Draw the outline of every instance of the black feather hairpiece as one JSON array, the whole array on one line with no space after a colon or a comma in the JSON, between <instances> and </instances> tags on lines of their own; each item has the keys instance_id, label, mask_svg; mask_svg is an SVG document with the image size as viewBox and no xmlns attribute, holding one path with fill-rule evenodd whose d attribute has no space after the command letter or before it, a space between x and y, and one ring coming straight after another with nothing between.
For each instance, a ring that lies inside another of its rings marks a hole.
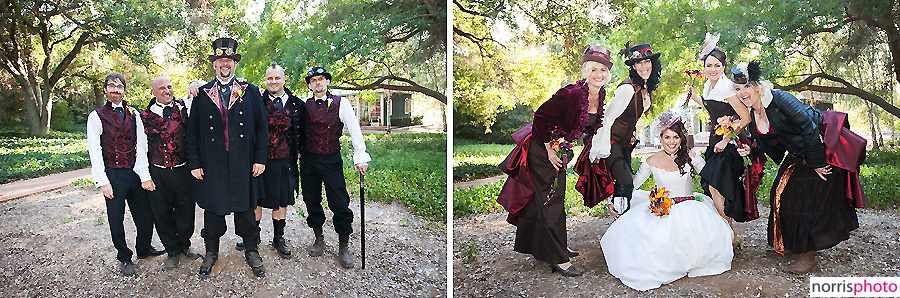
<instances>
[{"instance_id":1,"label":"black feather hairpiece","mask_svg":"<svg viewBox=\"0 0 900 298\"><path fill-rule=\"evenodd\" d=\"M621 51L617 53L626 59L628 59L630 51L631 46L630 45L630 40L628 40L624 46L624 48L620 50Z\"/></svg>"},{"instance_id":2,"label":"black feather hairpiece","mask_svg":"<svg viewBox=\"0 0 900 298\"><path fill-rule=\"evenodd\" d=\"M755 60L748 62L747 69L747 74L749 81L754 82L760 82L762 77L763 72L760 61L756 60Z\"/></svg>"}]
</instances>

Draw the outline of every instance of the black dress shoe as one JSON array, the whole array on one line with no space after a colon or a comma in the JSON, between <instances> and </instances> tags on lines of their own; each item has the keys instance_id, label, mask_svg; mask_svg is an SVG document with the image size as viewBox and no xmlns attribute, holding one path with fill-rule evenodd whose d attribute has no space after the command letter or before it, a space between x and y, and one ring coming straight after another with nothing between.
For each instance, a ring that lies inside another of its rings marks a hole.
<instances>
[{"instance_id":1,"label":"black dress shoe","mask_svg":"<svg viewBox=\"0 0 900 298\"><path fill-rule=\"evenodd\" d=\"M251 268L254 275L258 277L265 277L265 271L263 265L262 260L258 252L254 251L252 252L245 252L245 259L248 264Z\"/></svg>"},{"instance_id":2,"label":"black dress shoe","mask_svg":"<svg viewBox=\"0 0 900 298\"><path fill-rule=\"evenodd\" d=\"M150 249L150 251L145 254L138 254L137 258L140 259L145 259L149 257L150 256L157 256L162 255L166 253L164 250L158 250L155 248L151 246Z\"/></svg>"},{"instance_id":3,"label":"black dress shoe","mask_svg":"<svg viewBox=\"0 0 900 298\"><path fill-rule=\"evenodd\" d=\"M190 248L185 248L187 249L183 249L182 252L185 256L187 258L193 260L200 258L200 255L196 253L192 252Z\"/></svg>"},{"instance_id":4,"label":"black dress shoe","mask_svg":"<svg viewBox=\"0 0 900 298\"><path fill-rule=\"evenodd\" d=\"M179 263L179 257L177 253L173 254L169 254L165 261L164 262L164 268L168 268L169 269L177 267Z\"/></svg>"},{"instance_id":5,"label":"black dress shoe","mask_svg":"<svg viewBox=\"0 0 900 298\"><path fill-rule=\"evenodd\" d=\"M558 272L562 275L568 277L574 277L579 276L583 274L583 272L577 268L573 265L572 265L567 269L563 270L558 264L552 264L550 265L551 269L551 272Z\"/></svg>"},{"instance_id":6,"label":"black dress shoe","mask_svg":"<svg viewBox=\"0 0 900 298\"><path fill-rule=\"evenodd\" d=\"M275 239L272 244L276 251L278 252L279 256L285 259L290 259L292 258L292 254L290 250L287 246L284 239Z\"/></svg>"},{"instance_id":7,"label":"black dress shoe","mask_svg":"<svg viewBox=\"0 0 900 298\"><path fill-rule=\"evenodd\" d=\"M208 251L201 266L199 270L199 276L202 278L207 278L211 272L212 269L216 262L218 257L217 253L213 253Z\"/></svg>"},{"instance_id":8,"label":"black dress shoe","mask_svg":"<svg viewBox=\"0 0 900 298\"><path fill-rule=\"evenodd\" d=\"M121 265L121 271L125 277L130 277L135 275L135 270L132 263L130 261L128 262L122 262Z\"/></svg>"},{"instance_id":9,"label":"black dress shoe","mask_svg":"<svg viewBox=\"0 0 900 298\"><path fill-rule=\"evenodd\" d=\"M570 250L568 251L568 255L570 258L579 256L579 252L578 251L574 251Z\"/></svg>"}]
</instances>

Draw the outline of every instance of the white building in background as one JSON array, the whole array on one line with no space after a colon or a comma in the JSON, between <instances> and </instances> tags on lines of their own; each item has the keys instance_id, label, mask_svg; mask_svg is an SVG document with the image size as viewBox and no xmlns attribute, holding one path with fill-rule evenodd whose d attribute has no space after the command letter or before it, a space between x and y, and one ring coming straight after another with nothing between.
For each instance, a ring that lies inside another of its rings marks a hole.
<instances>
[{"instance_id":1,"label":"white building in background","mask_svg":"<svg viewBox=\"0 0 900 298\"><path fill-rule=\"evenodd\" d=\"M353 90L331 89L332 94L343 97L350 101L360 121L363 126L384 126L388 125L397 126L390 123L393 117L412 116L422 116L422 122L426 125L439 125L443 124L444 119L442 115L444 104L433 98L420 93L405 91L398 91L383 89L376 89L375 92L381 96L373 102L357 98L359 91Z\"/></svg>"}]
</instances>

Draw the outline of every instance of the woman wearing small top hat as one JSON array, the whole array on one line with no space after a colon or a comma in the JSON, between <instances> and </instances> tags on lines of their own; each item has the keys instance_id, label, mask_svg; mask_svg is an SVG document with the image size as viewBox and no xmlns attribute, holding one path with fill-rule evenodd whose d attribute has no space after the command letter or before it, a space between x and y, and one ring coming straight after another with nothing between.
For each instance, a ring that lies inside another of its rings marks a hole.
<instances>
[{"instance_id":1,"label":"woman wearing small top hat","mask_svg":"<svg viewBox=\"0 0 900 298\"><path fill-rule=\"evenodd\" d=\"M566 221L564 201L565 196L566 166L573 154L569 147L588 130L593 131L597 129L598 116L602 108L605 95L604 85L610 80L610 50L600 46L589 46L582 56L582 79L560 89L535 111L533 123L513 134L518 145L500 166L503 171L510 175L497 200L511 213L507 221L517 226L514 251L533 255L535 259L549 263L552 270L566 276L579 276L583 272L571 264L569 258L578 254L567 249Z\"/></svg>"},{"instance_id":2,"label":"woman wearing small top hat","mask_svg":"<svg viewBox=\"0 0 900 298\"><path fill-rule=\"evenodd\" d=\"M660 53L654 51L648 43L630 47L627 43L625 47L620 53L628 58L625 63L630 68L628 77L618 85L611 100L603 115L601 126L598 133L592 137L592 146L589 157L591 161L604 163L614 182L613 193L614 198L609 207L612 214L616 216L629 210L633 187L631 161L631 153L635 143L633 135L638 120L649 110L651 104L652 92L658 87L661 69ZM606 187L613 181L608 181Z\"/></svg>"},{"instance_id":3,"label":"woman wearing small top hat","mask_svg":"<svg viewBox=\"0 0 900 298\"><path fill-rule=\"evenodd\" d=\"M768 228L768 244L774 247L774 252L781 255L802 254L801 258L786 269L800 275L811 270L816 264L815 255L817 250L828 249L849 238L850 232L859 227L855 208L865 207L865 198L859 186L858 169L865 156L865 140L850 131L845 113L831 111L821 112L801 102L792 94L773 88L771 83L761 79L762 70L758 61L742 63L732 69L734 86L740 100L750 109L752 121L748 129L760 148L774 161L781 165L770 192L771 209Z\"/></svg>"},{"instance_id":4,"label":"woman wearing small top hat","mask_svg":"<svg viewBox=\"0 0 900 298\"><path fill-rule=\"evenodd\" d=\"M731 223L733 219L742 222L750 221L759 217L756 207L755 193L749 193L745 191L741 178L746 168L741 157L738 153L736 143L741 140L732 140L730 135L719 135L711 134L708 146L704 155L707 165L700 173L702 184L706 192L713 200L720 215ZM724 51L716 45L718 36L707 33L706 43L698 56L701 62L706 80L703 85L703 92L699 97L692 86L689 90L690 98L706 109L709 114L709 131L715 131L717 120L722 117L740 117L740 127L734 134L739 134L750 122L749 110L738 99L731 81L725 73L728 63ZM735 235L733 246L737 249L741 248L740 238Z\"/></svg>"}]
</instances>

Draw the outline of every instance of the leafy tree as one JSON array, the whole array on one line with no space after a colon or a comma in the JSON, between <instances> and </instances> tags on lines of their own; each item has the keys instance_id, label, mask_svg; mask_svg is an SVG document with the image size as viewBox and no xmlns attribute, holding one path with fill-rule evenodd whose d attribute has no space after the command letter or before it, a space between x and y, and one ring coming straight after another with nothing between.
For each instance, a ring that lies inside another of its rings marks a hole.
<instances>
[{"instance_id":1,"label":"leafy tree","mask_svg":"<svg viewBox=\"0 0 900 298\"><path fill-rule=\"evenodd\" d=\"M178 30L183 24L183 3L175 0L152 1L148 0L98 1L94 0L82 1L71 0L55 1L34 0L30 1L3 1L0 5L0 19L7 20L0 28L0 69L11 74L22 90L26 103L26 115L32 136L49 133L52 102L50 95L74 60L85 47L96 45L121 51L136 62L146 65L150 63L149 48L145 46L158 40L171 30Z\"/></svg>"}]
</instances>

